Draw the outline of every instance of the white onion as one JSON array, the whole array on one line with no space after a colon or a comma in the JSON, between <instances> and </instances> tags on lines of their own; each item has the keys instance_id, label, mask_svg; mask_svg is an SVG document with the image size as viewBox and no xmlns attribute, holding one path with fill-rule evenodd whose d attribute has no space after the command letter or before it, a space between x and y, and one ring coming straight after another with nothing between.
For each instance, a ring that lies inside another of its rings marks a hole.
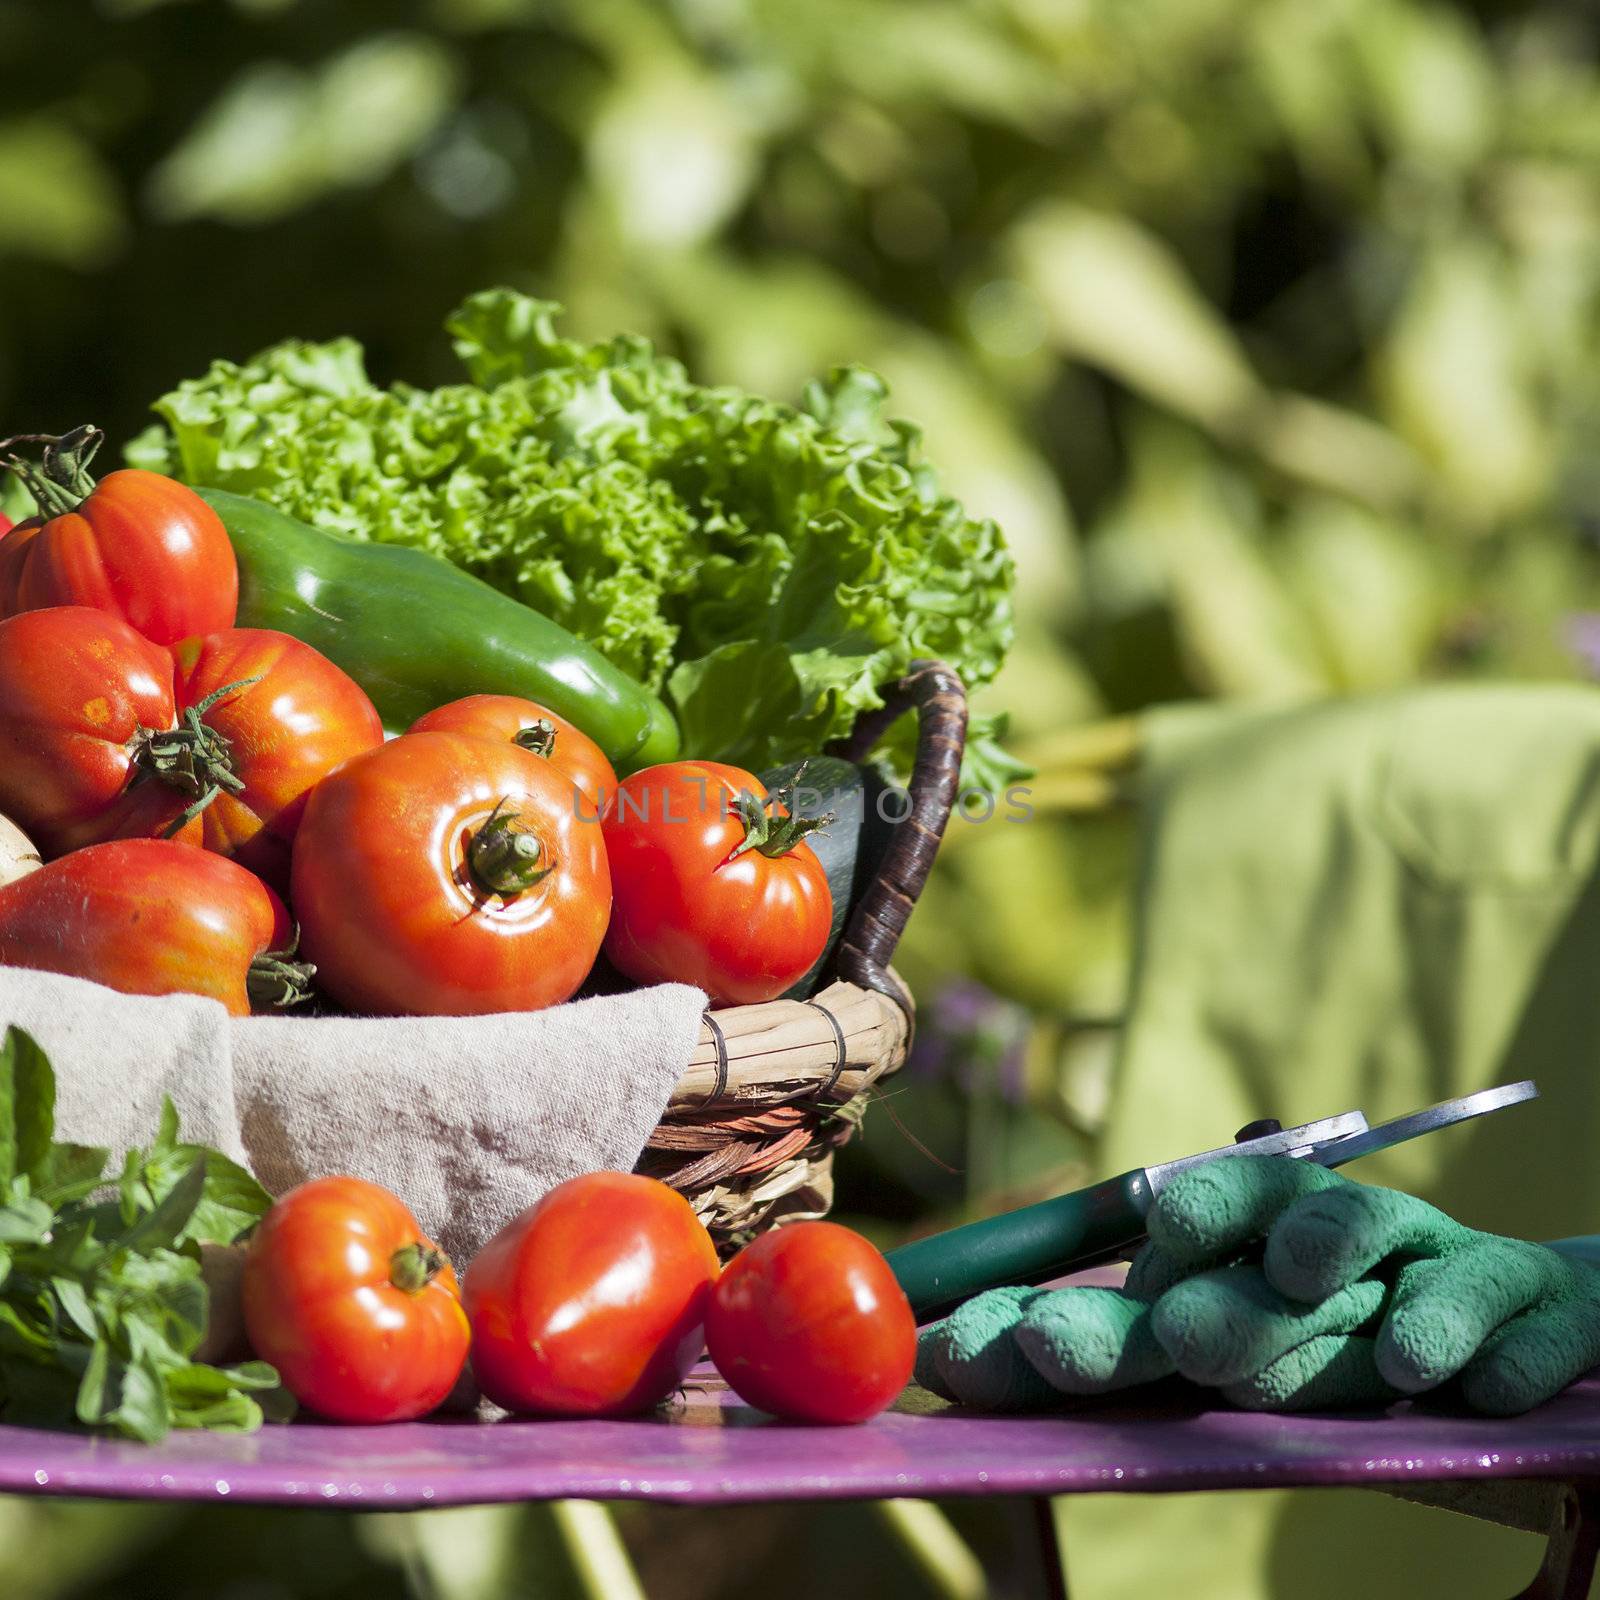
<instances>
[{"instance_id":1,"label":"white onion","mask_svg":"<svg viewBox=\"0 0 1600 1600\"><path fill-rule=\"evenodd\" d=\"M41 867L42 862L37 850L22 831L4 816L0 816L0 888Z\"/></svg>"}]
</instances>

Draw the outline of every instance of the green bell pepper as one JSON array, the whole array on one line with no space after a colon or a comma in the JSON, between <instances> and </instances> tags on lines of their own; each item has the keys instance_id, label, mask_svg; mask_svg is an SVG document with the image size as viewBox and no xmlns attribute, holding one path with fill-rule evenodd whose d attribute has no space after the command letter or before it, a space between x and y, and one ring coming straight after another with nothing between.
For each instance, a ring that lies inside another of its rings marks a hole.
<instances>
[{"instance_id":1,"label":"green bell pepper","mask_svg":"<svg viewBox=\"0 0 1600 1600\"><path fill-rule=\"evenodd\" d=\"M674 758L679 752L679 730L666 704L558 624L430 553L381 543L360 541L305 525L261 502L223 491L199 489L227 527L238 560L240 581L239 626L276 629L310 644L354 678L370 696L388 728L403 730L426 711L473 693L499 693L533 699L583 729L623 773Z\"/></svg>"}]
</instances>

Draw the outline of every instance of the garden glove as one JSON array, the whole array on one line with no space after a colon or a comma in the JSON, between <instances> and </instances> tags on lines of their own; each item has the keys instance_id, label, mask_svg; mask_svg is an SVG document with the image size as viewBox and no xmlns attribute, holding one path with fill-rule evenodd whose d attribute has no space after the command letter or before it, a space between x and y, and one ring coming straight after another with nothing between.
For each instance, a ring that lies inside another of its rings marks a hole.
<instances>
[{"instance_id":1,"label":"garden glove","mask_svg":"<svg viewBox=\"0 0 1600 1600\"><path fill-rule=\"evenodd\" d=\"M920 1334L915 1379L935 1394L986 1410L1022 1411L1058 1404L1063 1394L1098 1395L1171 1376L1177 1367L1154 1339L1149 1312L1158 1296L1193 1270L1150 1241L1134 1256L1125 1283L1120 1289L1081 1288L1061 1292L1022 1286L998 1288L974 1297ZM1051 1361L1035 1362L1015 1337L1020 1325L1037 1317L1041 1339L1055 1347Z\"/></svg>"},{"instance_id":2,"label":"garden glove","mask_svg":"<svg viewBox=\"0 0 1600 1600\"><path fill-rule=\"evenodd\" d=\"M1284 1210L1268 1232L1263 1268L1270 1285L1298 1302L1328 1302L1376 1271L1393 1284L1373 1348L1377 1371L1401 1393L1417 1394L1459 1377L1462 1399L1477 1412L1512 1415L1544 1402L1600 1361L1600 1270L1583 1258L1580 1241L1556 1248L1466 1228L1429 1204L1403 1192L1340 1180L1307 1193Z\"/></svg>"},{"instance_id":3,"label":"garden glove","mask_svg":"<svg viewBox=\"0 0 1600 1600\"><path fill-rule=\"evenodd\" d=\"M1176 1372L1252 1409L1298 1409L1372 1403L1437 1387L1459 1374L1463 1399L1476 1410L1505 1415L1539 1404L1600 1360L1600 1271L1583 1259L1581 1241L1556 1249L1469 1230L1410 1195L1351 1183L1313 1164L1277 1156L1222 1159L1178 1176L1151 1209L1150 1242L1135 1260L1125 1289L1004 1290L978 1297L923 1335L917 1377L945 1397L997 1409L1037 1408L1057 1395L1101 1394ZM1242 1252L1265 1237L1262 1263L1241 1259Z\"/></svg>"}]
</instances>

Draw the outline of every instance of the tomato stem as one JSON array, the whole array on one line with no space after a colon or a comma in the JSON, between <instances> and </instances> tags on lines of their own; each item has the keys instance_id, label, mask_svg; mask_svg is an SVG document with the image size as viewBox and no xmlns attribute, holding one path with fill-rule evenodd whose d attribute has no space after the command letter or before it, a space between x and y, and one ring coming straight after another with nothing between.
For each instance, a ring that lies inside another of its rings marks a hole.
<instances>
[{"instance_id":1,"label":"tomato stem","mask_svg":"<svg viewBox=\"0 0 1600 1600\"><path fill-rule=\"evenodd\" d=\"M252 960L247 976L247 993L253 1006L287 1007L307 1002L311 997L311 984L316 972L315 964L295 959L299 942L299 930L296 926L288 946L284 950L264 952Z\"/></svg>"},{"instance_id":2,"label":"tomato stem","mask_svg":"<svg viewBox=\"0 0 1600 1600\"><path fill-rule=\"evenodd\" d=\"M540 719L519 730L513 737L514 744L537 755L548 758L552 755L556 744L557 732L554 723L547 719Z\"/></svg>"},{"instance_id":3,"label":"tomato stem","mask_svg":"<svg viewBox=\"0 0 1600 1600\"><path fill-rule=\"evenodd\" d=\"M517 813L506 811L507 799L503 797L489 817L470 840L466 850L467 866L473 878L485 891L513 896L533 887L553 869L554 863L544 860L545 852L539 839L522 827Z\"/></svg>"},{"instance_id":4,"label":"tomato stem","mask_svg":"<svg viewBox=\"0 0 1600 1600\"><path fill-rule=\"evenodd\" d=\"M783 816L771 815L767 808L782 801L787 793L792 804L806 770L803 764L796 772L791 784L781 786L761 798L747 790L740 792L735 808L746 829L745 837L728 859L735 859L753 849L770 858L788 854L809 834L824 829L836 820L836 814L831 812L815 818L800 817L791 810Z\"/></svg>"},{"instance_id":5,"label":"tomato stem","mask_svg":"<svg viewBox=\"0 0 1600 1600\"><path fill-rule=\"evenodd\" d=\"M162 837L175 837L222 792L239 793L245 785L233 770L231 740L202 721L203 715L221 700L261 681L259 677L227 683L184 711L181 725L165 731L140 728L129 745L136 768L136 779L153 777L191 796L191 804L169 825Z\"/></svg>"},{"instance_id":6,"label":"tomato stem","mask_svg":"<svg viewBox=\"0 0 1600 1600\"><path fill-rule=\"evenodd\" d=\"M17 475L34 499L42 516L48 519L75 512L94 491L95 481L88 468L105 437L101 429L87 424L64 435L20 434L0 441L0 465ZM16 445L42 445L42 473L32 462L14 453Z\"/></svg>"},{"instance_id":7,"label":"tomato stem","mask_svg":"<svg viewBox=\"0 0 1600 1600\"><path fill-rule=\"evenodd\" d=\"M394 1286L409 1294L420 1294L449 1263L448 1257L436 1247L415 1241L396 1250L391 1257L389 1277Z\"/></svg>"}]
</instances>

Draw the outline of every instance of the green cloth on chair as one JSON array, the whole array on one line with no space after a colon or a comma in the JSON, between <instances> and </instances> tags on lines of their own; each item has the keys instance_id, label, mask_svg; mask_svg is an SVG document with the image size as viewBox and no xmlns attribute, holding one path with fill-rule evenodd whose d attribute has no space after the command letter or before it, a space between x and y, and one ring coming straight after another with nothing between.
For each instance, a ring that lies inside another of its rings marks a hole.
<instances>
[{"instance_id":1,"label":"green cloth on chair","mask_svg":"<svg viewBox=\"0 0 1600 1600\"><path fill-rule=\"evenodd\" d=\"M1360 1106L1374 1122L1514 1078L1537 1078L1543 1099L1410 1143L1351 1167L1350 1176L1416 1193L1468 1226L1534 1239L1600 1230L1600 691L1577 686L1446 686L1296 709L1176 707L1146 717L1135 971L1100 1166L1106 1175L1217 1144L1249 1120L1271 1115L1289 1124ZM1497 1572L1528 1573L1534 1541L1451 1518L1441 1537L1436 1513L1346 1496L1272 1495L1167 1500L1073 1499L1065 1511L1069 1576L1077 1600L1139 1600L1180 1587L1189 1598L1341 1595L1492 1594ZM1418 1534L1417 1551L1392 1541L1396 1529Z\"/></svg>"}]
</instances>

